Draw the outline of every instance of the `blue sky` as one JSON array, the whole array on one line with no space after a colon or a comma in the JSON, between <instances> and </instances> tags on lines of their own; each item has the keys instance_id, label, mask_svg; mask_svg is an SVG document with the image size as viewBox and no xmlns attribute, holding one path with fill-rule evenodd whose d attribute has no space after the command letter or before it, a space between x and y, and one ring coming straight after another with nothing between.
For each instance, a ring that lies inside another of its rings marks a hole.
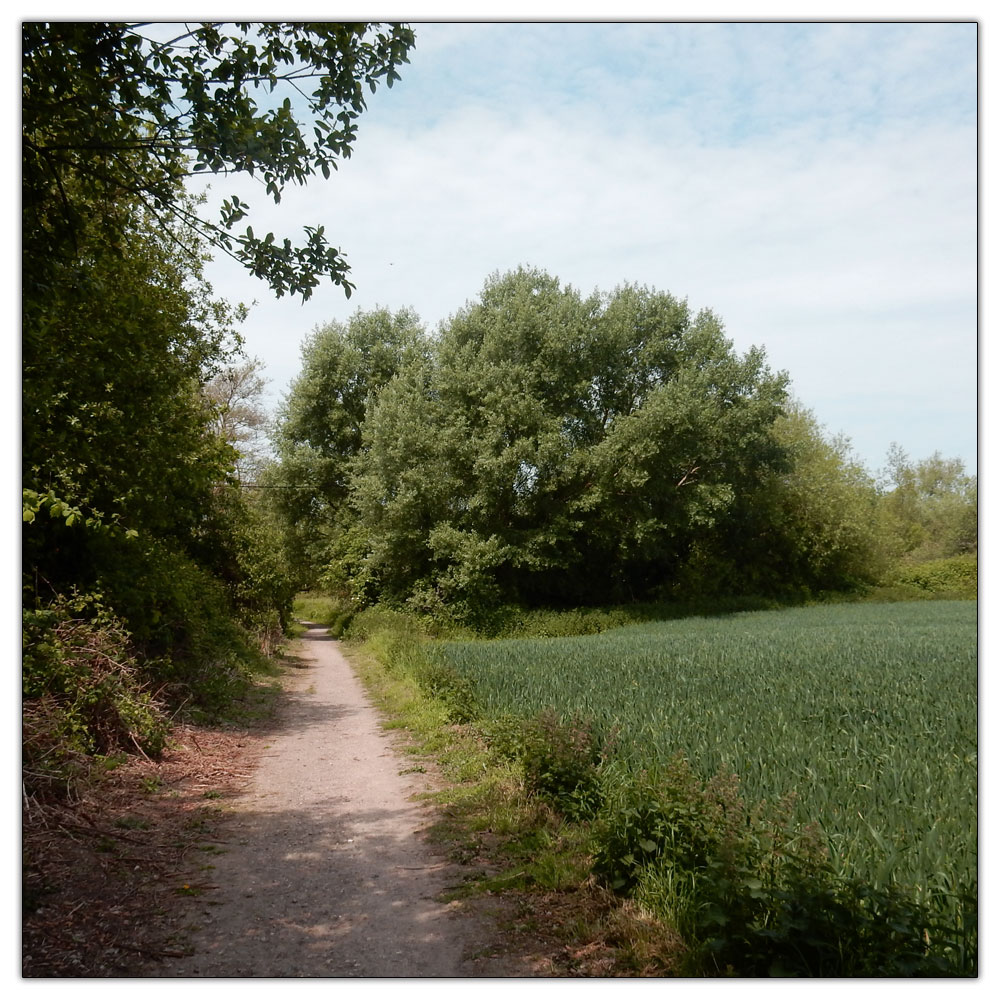
<instances>
[{"instance_id":1,"label":"blue sky","mask_svg":"<svg viewBox=\"0 0 1000 1000\"><path fill-rule=\"evenodd\" d=\"M244 328L247 352L265 362L273 404L299 371L301 342L316 326L376 306L414 307L430 330L478 293L489 274L526 264L542 268L586 293L633 281L672 293L719 314L738 351L762 344L773 368L789 371L794 393L832 433L845 433L872 472L881 466L890 443L897 442L915 459L940 451L977 468L977 27L974 23L423 23L413 20L418 42L399 83L370 97L353 155L330 180L287 191L277 209L249 182L217 182L216 196L239 192L254 208L253 229L293 237L305 225L321 224L347 257L357 290L349 301L334 285L322 286L308 303L273 298L265 286L226 261L209 269L217 294L235 301L259 300Z\"/></svg>"}]
</instances>

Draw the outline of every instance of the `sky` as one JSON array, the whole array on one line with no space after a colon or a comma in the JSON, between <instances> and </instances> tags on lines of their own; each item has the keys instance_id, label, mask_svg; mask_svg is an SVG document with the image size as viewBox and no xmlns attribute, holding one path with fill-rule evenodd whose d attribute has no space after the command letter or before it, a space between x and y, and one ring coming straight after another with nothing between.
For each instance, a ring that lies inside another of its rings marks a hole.
<instances>
[{"instance_id":1,"label":"sky","mask_svg":"<svg viewBox=\"0 0 1000 1000\"><path fill-rule=\"evenodd\" d=\"M398 83L369 97L352 156L329 179L285 190L279 207L251 179L217 179L209 196L216 201L235 193L251 204L253 230L295 239L305 225L321 225L347 258L356 290L349 300L338 286L324 282L309 301L274 297L267 286L224 258L207 271L217 296L254 305L243 329L246 353L264 362L270 407L276 406L300 370L302 344L316 327L377 306L414 308L430 332L480 292L489 275L526 265L540 268L586 294L633 282L670 293L719 316L737 352L762 345L772 369L789 372L793 395L833 434L845 434L868 469L877 472L893 442L917 460L938 451L977 470L977 182L977 25L972 22L424 22L412 19L417 41Z\"/></svg>"}]
</instances>

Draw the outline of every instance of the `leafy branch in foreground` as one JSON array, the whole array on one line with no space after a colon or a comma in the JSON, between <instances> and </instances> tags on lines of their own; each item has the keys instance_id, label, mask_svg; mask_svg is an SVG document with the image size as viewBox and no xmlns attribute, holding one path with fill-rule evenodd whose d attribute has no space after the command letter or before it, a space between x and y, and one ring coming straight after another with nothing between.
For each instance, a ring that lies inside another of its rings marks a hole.
<instances>
[{"instance_id":1,"label":"leafy branch in foreground","mask_svg":"<svg viewBox=\"0 0 1000 1000\"><path fill-rule=\"evenodd\" d=\"M95 201L114 201L125 195L138 197L148 211L168 221L182 222L266 281L277 294L300 294L306 299L325 274L351 294L347 265L340 250L330 245L322 226L307 228L301 243L233 231L250 209L237 198L222 203L217 222L187 210L179 194L184 177L194 174L247 174L261 181L267 195L277 204L287 183L303 184L318 172L328 178L340 159L349 157L357 134L357 119L366 108L365 88L374 93L381 82L391 87L415 42L412 29L400 24L336 23L203 23L161 42L162 25L103 22L25 22L22 35L22 150L25 232L39 239L35 252L76 244L81 219Z\"/></svg>"}]
</instances>

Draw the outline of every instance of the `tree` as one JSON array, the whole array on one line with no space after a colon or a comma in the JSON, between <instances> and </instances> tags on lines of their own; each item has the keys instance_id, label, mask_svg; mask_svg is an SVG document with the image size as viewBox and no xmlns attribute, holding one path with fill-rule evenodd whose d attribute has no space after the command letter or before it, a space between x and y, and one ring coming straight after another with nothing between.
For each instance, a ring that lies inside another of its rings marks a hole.
<instances>
[{"instance_id":1,"label":"tree","mask_svg":"<svg viewBox=\"0 0 1000 1000\"><path fill-rule=\"evenodd\" d=\"M888 530L899 555L913 562L976 552L978 543L978 477L966 473L963 462L957 458L945 459L938 451L927 458L914 463L900 446L894 443L890 448L882 475L882 509L888 521Z\"/></svg>"},{"instance_id":2,"label":"tree","mask_svg":"<svg viewBox=\"0 0 1000 1000\"><path fill-rule=\"evenodd\" d=\"M234 448L214 430L202 387L234 356L240 313L213 299L200 270L210 249L231 253L279 293L309 294L324 273L350 291L344 260L326 241L322 228L310 229L301 247L234 229L250 209L235 198L223 203L217 223L201 214L200 202L186 195L185 179L195 173L222 175L244 172L257 178L277 202L285 185L329 172L351 151L367 88L392 83L414 40L408 27L361 24L205 24L182 28L116 23L26 22L22 32L22 276L24 570L31 597L72 586L89 586L124 552L114 539L142 537L135 546L168 545L209 567L225 522L207 513L233 473Z\"/></svg>"},{"instance_id":3,"label":"tree","mask_svg":"<svg viewBox=\"0 0 1000 1000\"><path fill-rule=\"evenodd\" d=\"M270 422L262 401L267 382L262 374L264 367L263 362L256 358L244 360L217 373L203 387L202 392L213 408L215 433L232 447L236 454L235 472L238 480L252 485L256 482L267 458L264 436Z\"/></svg>"},{"instance_id":4,"label":"tree","mask_svg":"<svg viewBox=\"0 0 1000 1000\"><path fill-rule=\"evenodd\" d=\"M479 300L458 313L442 328L432 360L401 374L384 388L367 415L363 448L355 462L350 495L371 546L364 568L377 593L427 606L513 599L532 601L597 601L643 596L671 583L689 558L695 541L726 517L736 498L784 457L770 430L784 401L786 376L770 374L758 349L738 357L711 312L691 313L686 304L665 293L629 286L585 299L544 272L523 269L489 279Z\"/></svg>"},{"instance_id":5,"label":"tree","mask_svg":"<svg viewBox=\"0 0 1000 1000\"><path fill-rule=\"evenodd\" d=\"M95 568L92 546L108 532L143 533L183 542L199 530L201 513L214 487L228 477L234 452L211 429L211 417L198 386L233 347L235 313L214 299L201 277L201 260L190 248L178 248L185 233L160 229L133 199L131 205L118 203L115 211L128 222L121 246L109 249L99 239L104 220L95 211L78 228L80 259L56 258L48 262L46 300L25 300L22 343L22 473L26 529L22 559L29 577L43 576L55 590L68 583L86 585Z\"/></svg>"},{"instance_id":6,"label":"tree","mask_svg":"<svg viewBox=\"0 0 1000 1000\"><path fill-rule=\"evenodd\" d=\"M136 200L168 231L181 223L267 281L276 294L298 293L307 299L324 274L351 294L347 265L340 251L329 245L323 226L306 227L302 244L234 230L251 209L235 196L222 202L217 222L198 213L181 195L183 180L190 175L246 173L259 178L267 194L278 202L287 183L303 183L318 172L328 177L341 158L349 157L357 134L357 119L365 108L365 86L374 93L381 80L391 87L415 40L408 26L358 23L202 23L196 27L94 22L25 22L22 31L22 151L24 254L36 268L54 255L75 255L93 209ZM123 219L113 212L102 217L101 236L110 247L120 243ZM32 271L25 269L26 287L32 287Z\"/></svg>"},{"instance_id":7,"label":"tree","mask_svg":"<svg viewBox=\"0 0 1000 1000\"><path fill-rule=\"evenodd\" d=\"M697 552L685 571L684 586L712 592L788 596L852 589L877 582L892 561L880 521L876 483L843 436L828 437L812 412L791 399L775 422L771 433L786 454L786 465L770 470L741 494L712 534L699 541Z\"/></svg>"},{"instance_id":8,"label":"tree","mask_svg":"<svg viewBox=\"0 0 1000 1000\"><path fill-rule=\"evenodd\" d=\"M349 536L355 513L347 506L353 462L363 448L363 433L370 407L384 387L400 373L426 357L429 349L421 322L413 310L377 308L367 312L357 311L346 324L335 321L315 330L302 349L303 367L277 415L275 441L278 459L264 483L278 519L286 528L291 560L303 567L303 585L316 581L316 575L336 558L334 549L345 559L353 546ZM330 585L341 586L340 579Z\"/></svg>"}]
</instances>

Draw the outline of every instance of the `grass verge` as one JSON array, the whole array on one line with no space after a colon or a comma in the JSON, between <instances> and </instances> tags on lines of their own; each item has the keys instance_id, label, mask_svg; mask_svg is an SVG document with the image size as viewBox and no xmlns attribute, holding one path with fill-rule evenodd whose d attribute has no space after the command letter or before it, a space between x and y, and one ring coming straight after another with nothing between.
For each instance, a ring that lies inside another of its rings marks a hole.
<instances>
[{"instance_id":1,"label":"grass verge","mask_svg":"<svg viewBox=\"0 0 1000 1000\"><path fill-rule=\"evenodd\" d=\"M364 641L347 642L345 651L390 728L405 734L407 749L417 767L429 773L435 790L427 794L437 807L440 818L429 833L442 849L465 867L464 883L454 891L454 898L490 895L503 901L506 915L503 930L508 951L525 955L539 976L668 976L682 973L685 946L679 936L632 901L617 897L591 877L590 825L569 821L541 797L529 792L521 762L504 750L503 723L494 723L491 733L478 724L455 721L447 700L429 695L418 679L423 668L419 638L398 630L377 632Z\"/></svg>"}]
</instances>

